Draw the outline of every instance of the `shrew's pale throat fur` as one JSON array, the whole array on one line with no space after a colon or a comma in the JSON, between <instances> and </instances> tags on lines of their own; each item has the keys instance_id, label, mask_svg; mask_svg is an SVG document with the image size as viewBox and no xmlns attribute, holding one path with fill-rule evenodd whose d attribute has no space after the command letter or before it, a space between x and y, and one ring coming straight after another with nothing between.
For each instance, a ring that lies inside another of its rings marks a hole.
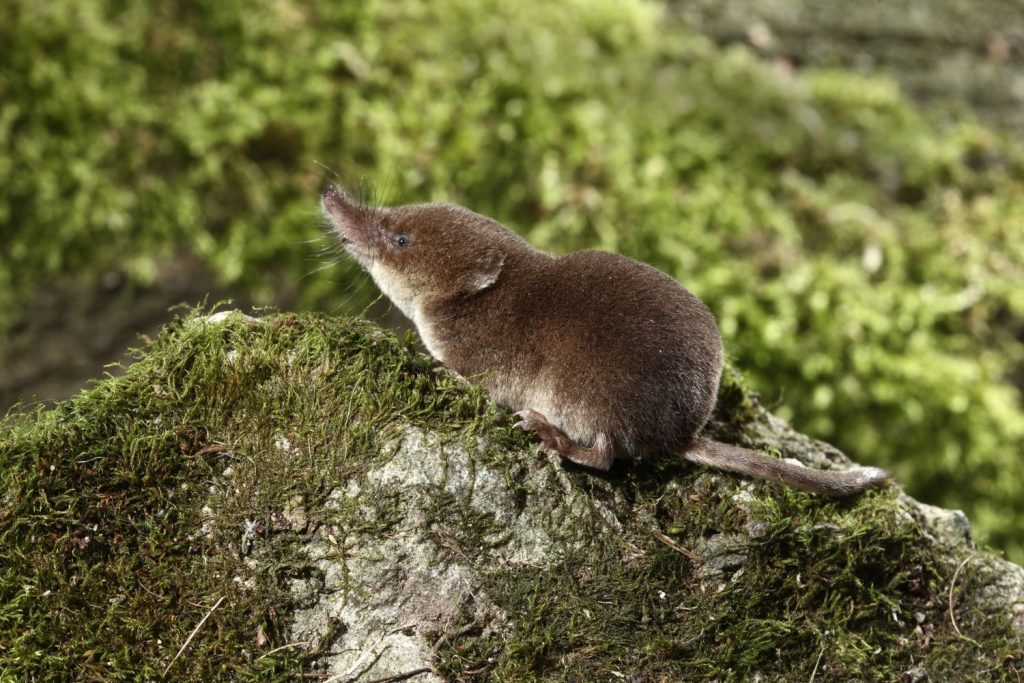
<instances>
[{"instance_id":1,"label":"shrew's pale throat fur","mask_svg":"<svg viewBox=\"0 0 1024 683\"><path fill-rule=\"evenodd\" d=\"M364 266L380 289L416 326L430 353L465 377L481 380L499 403L518 413L518 427L537 433L545 447L586 466L607 471L616 457L677 452L700 464L786 484L826 496L853 495L887 480L885 472L871 467L841 472L814 470L746 449L712 441L699 436L714 409L723 363L722 341L715 319L704 304L672 278L643 263L609 252L583 251L555 257L536 249L499 223L461 207L442 203L368 208L333 186L323 193L320 207L346 249Z\"/></svg>"}]
</instances>

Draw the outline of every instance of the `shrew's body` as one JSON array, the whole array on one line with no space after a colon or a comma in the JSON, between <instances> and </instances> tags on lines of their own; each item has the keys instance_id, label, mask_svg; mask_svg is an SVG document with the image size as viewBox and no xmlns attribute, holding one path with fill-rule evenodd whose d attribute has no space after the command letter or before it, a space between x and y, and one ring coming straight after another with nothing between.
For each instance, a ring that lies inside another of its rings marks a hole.
<instances>
[{"instance_id":1,"label":"shrew's body","mask_svg":"<svg viewBox=\"0 0 1024 683\"><path fill-rule=\"evenodd\" d=\"M599 251L582 251L556 258L535 248L496 222L457 206L430 204L382 208L366 207L332 187L322 197L322 209L346 247L368 271L382 291L414 322L430 353L462 375L483 382L498 403L518 412L520 427L537 433L545 446L578 463L607 471L616 457L647 453L683 452L690 461L789 484L821 495L850 495L885 481L886 474L872 467L839 472L812 470L749 450L704 439L699 435L714 409L723 361L722 342L714 317L700 300L664 273L627 257Z\"/></svg>"}]
</instances>

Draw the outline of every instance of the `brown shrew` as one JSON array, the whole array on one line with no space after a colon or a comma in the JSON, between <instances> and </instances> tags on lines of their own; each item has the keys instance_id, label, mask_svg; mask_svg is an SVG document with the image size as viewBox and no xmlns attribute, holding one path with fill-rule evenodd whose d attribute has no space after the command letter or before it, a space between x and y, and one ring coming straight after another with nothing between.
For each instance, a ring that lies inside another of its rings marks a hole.
<instances>
[{"instance_id":1,"label":"brown shrew","mask_svg":"<svg viewBox=\"0 0 1024 683\"><path fill-rule=\"evenodd\" d=\"M700 434L714 410L723 364L722 340L714 316L701 301L672 278L650 266L618 254L588 249L556 257L537 249L498 222L454 204L427 204L381 207L363 204L332 186L322 193L321 210L347 251L362 265L385 295L413 322L430 354L466 378L482 382L497 402L517 413L517 427L537 433L544 446L574 462L599 470L608 470L616 457L678 452L694 463L774 481L826 496L849 496L887 481L885 471L862 466L844 471L818 470L791 463L752 450L707 439Z\"/></svg>"}]
</instances>

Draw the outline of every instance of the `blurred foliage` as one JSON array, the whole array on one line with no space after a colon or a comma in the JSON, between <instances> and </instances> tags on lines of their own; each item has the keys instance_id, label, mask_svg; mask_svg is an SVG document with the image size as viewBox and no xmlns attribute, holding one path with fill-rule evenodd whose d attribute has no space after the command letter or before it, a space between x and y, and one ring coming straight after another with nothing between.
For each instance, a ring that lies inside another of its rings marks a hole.
<instances>
[{"instance_id":1,"label":"blurred foliage","mask_svg":"<svg viewBox=\"0 0 1024 683\"><path fill-rule=\"evenodd\" d=\"M329 164L349 187L365 177L388 202L451 200L503 220L542 247L559 252L595 245L633 255L671 273L706 300L719 317L733 360L796 427L837 444L860 460L887 466L913 493L930 502L966 508L984 537L1024 561L1024 409L1009 376L1024 360L1024 156L1013 142L972 122L941 128L918 114L891 83L838 72L792 72L738 49L723 50L671 23L656 3L606 0L541 1L413 0L329 1L9 0L0 10L0 322L9 323L40 282L58 275L88 279L112 266L140 282L155 277L156 264L186 244L228 282L268 300L283 278L293 282L317 267L311 241L320 235L315 198ZM355 301L338 279L353 276L351 266L302 279L303 305L330 308Z\"/></svg>"}]
</instances>

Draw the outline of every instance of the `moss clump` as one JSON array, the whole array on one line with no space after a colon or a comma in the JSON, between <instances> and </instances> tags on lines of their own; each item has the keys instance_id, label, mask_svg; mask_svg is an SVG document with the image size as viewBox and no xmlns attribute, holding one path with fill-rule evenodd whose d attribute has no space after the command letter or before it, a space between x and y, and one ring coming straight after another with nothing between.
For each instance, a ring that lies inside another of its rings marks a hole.
<instances>
[{"instance_id":1,"label":"moss clump","mask_svg":"<svg viewBox=\"0 0 1024 683\"><path fill-rule=\"evenodd\" d=\"M617 530L602 529L589 542L546 571L490 571L490 595L511 614L512 633L487 637L468 627L468 634L447 640L438 669L455 680L601 680L633 675L649 681L744 681L760 675L768 680L809 680L815 670L826 680L897 680L915 669L951 680L1011 680L1024 659L1020 637L1010 630L1007 617L970 616L972 639L957 635L948 618L946 595L953 570L940 550L906 514L891 493L873 493L847 504L826 503L802 493L725 486L708 475L692 476L683 465L675 473L640 469L613 478L613 485L630 502L630 521L656 519L678 544L676 548L656 540L649 523L633 523ZM579 482L599 498L607 487Z\"/></svg>"},{"instance_id":2,"label":"moss clump","mask_svg":"<svg viewBox=\"0 0 1024 683\"><path fill-rule=\"evenodd\" d=\"M296 538L275 532L276 517L298 496L316 526L329 491L381 459L382 444L409 423L434 424L441 414L445 431L470 432L499 440L506 433L492 404L395 338L366 323L336 321L316 316L276 316L256 325L236 314L214 325L196 317L178 320L144 348L122 377L109 378L49 411L9 415L0 442L0 672L14 680L154 680L208 609L226 597L169 675L176 680L287 679L260 657L257 630L281 645L281 618L289 612L288 580L294 568ZM246 545L253 539L264 539L263 575L248 589L234 578L245 574ZM275 657L296 664L296 651L288 650Z\"/></svg>"},{"instance_id":3,"label":"moss clump","mask_svg":"<svg viewBox=\"0 0 1024 683\"><path fill-rule=\"evenodd\" d=\"M424 577L473 577L471 596L423 647L436 643L434 668L452 680L593 680L625 674L660 680L808 679L815 668L831 679L894 680L915 666L956 681L1011 674L1022 656L1020 638L1009 628L1008 613L986 614L976 608L985 573L963 574L958 637L946 613L955 551L936 545L908 514L893 492L877 492L841 504L701 470L678 457L621 465L604 477L525 454L529 440L482 394L372 324L313 315L276 315L257 321L236 315L179 319L141 350L134 365L52 410L9 414L0 449L0 670L14 680L156 680L206 613L210 616L168 675L181 680L292 680L297 673L320 673L337 650L351 648L349 623L329 622L310 642L294 643L293 618L319 603L356 609L349 619L373 622L375 609L354 568L373 566L380 580L400 582L412 559L383 552L403 536L413 541ZM762 414L732 375L724 385L720 424L740 433ZM405 452L398 466L395 446L411 430L435 434L436 450ZM435 601L413 582L411 596Z\"/></svg>"},{"instance_id":4,"label":"moss clump","mask_svg":"<svg viewBox=\"0 0 1024 683\"><path fill-rule=\"evenodd\" d=\"M560 252L594 245L627 253L671 273L706 300L719 318L730 350L756 387L801 429L894 472L922 499L967 509L985 538L1022 560L1024 409L1008 377L1021 376L1024 264L1024 156L1017 141L969 122L943 128L921 116L891 82L833 70L790 73L739 49L720 49L663 16L663 6L647 1L374 0L360 3L205 1L184 8L173 0L10 0L0 10L0 231L7 258L0 262L0 332L43 282L57 275L92 281L108 267L125 270L133 282L151 282L160 263L177 249L191 249L221 277L263 302L299 283L301 305L359 311L371 289L355 287L351 267L317 275L315 198L328 164L350 186L365 177L389 201L454 200L510 224L540 246Z\"/></svg>"}]
</instances>

